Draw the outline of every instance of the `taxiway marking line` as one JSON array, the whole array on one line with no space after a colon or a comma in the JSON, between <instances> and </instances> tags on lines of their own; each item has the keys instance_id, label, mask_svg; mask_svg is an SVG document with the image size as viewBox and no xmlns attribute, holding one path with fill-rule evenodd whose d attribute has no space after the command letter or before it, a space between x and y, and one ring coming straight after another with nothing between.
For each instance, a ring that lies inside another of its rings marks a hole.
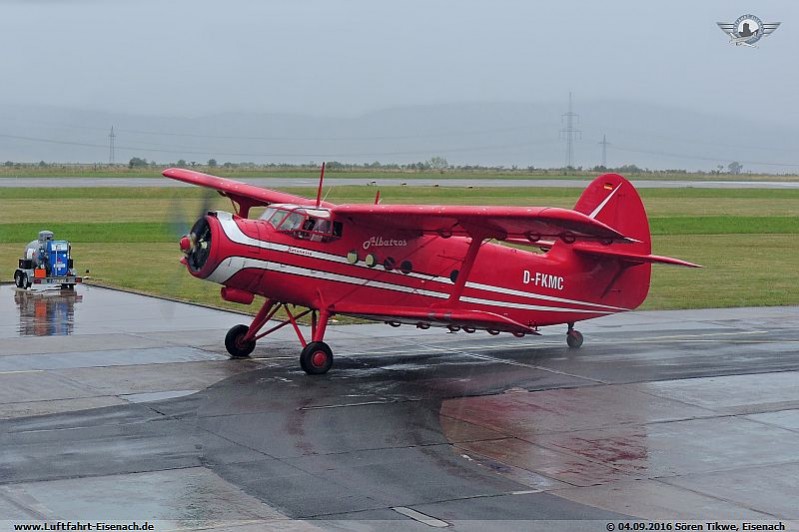
<instances>
[{"instance_id":1,"label":"taxiway marking line","mask_svg":"<svg viewBox=\"0 0 799 532\"><path fill-rule=\"evenodd\" d=\"M690 340L707 338L711 337L728 336L753 335L760 335L769 334L770 331L755 330L753 331L743 331L729 332L707 333L674 335L663 336L647 337L640 339L633 339L637 342L655 342L665 340Z\"/></svg>"},{"instance_id":2,"label":"taxiway marking line","mask_svg":"<svg viewBox=\"0 0 799 532\"><path fill-rule=\"evenodd\" d=\"M376 401L371 401L351 403L340 404L326 405L310 406L302 407L297 408L297 410L307 410L326 409L347 407L356 406L360 406L380 404L390 404L398 401L392 400L374 400Z\"/></svg>"},{"instance_id":3,"label":"taxiway marking line","mask_svg":"<svg viewBox=\"0 0 799 532\"><path fill-rule=\"evenodd\" d=\"M552 373L594 382L600 384L610 384L602 380L561 371L537 365L497 358L486 355L453 349L439 348L421 345L440 352L446 352L454 354L459 354L470 357L480 359L514 366L540 370Z\"/></svg>"},{"instance_id":4,"label":"taxiway marking line","mask_svg":"<svg viewBox=\"0 0 799 532\"><path fill-rule=\"evenodd\" d=\"M407 507L399 506L397 507L391 507L392 510L409 518L435 528L442 528L449 527L450 523L438 519Z\"/></svg>"},{"instance_id":5,"label":"taxiway marking line","mask_svg":"<svg viewBox=\"0 0 799 532\"><path fill-rule=\"evenodd\" d=\"M477 344L448 348L425 344L415 344L424 346L423 348L401 349L390 347L379 350L373 350L366 352L358 351L345 353L348 356L378 355L383 354L400 355L429 354L429 349L454 353L468 354L467 349L478 349L482 351L490 351L549 348L562 346L562 342L551 340L540 340L542 341L518 343L512 342L494 343L481 345ZM770 334L770 331L749 331L709 333L685 335L675 335L626 339L624 341L633 341L637 343L662 343L667 340L676 343L682 341L701 341L710 342L712 337L746 335L761 335ZM605 345L619 343L620 339L604 339L599 338L591 340L590 345ZM743 340L737 343L748 343L759 341L753 338L752 340ZM775 340L775 342L785 343L785 340Z\"/></svg>"},{"instance_id":6,"label":"taxiway marking line","mask_svg":"<svg viewBox=\"0 0 799 532\"><path fill-rule=\"evenodd\" d=\"M518 363L507 361L486 355L482 355L473 353L462 353L465 355L477 358L515 365L536 369L564 376L567 376L600 384L611 384L608 382L603 380L553 369L538 365L532 364Z\"/></svg>"}]
</instances>

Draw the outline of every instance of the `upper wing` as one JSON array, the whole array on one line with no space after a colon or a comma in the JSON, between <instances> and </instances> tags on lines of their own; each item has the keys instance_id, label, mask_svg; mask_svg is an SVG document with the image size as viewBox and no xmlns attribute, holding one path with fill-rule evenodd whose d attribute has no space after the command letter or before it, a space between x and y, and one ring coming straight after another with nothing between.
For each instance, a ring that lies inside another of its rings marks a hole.
<instances>
[{"instance_id":1,"label":"upper wing","mask_svg":"<svg viewBox=\"0 0 799 532\"><path fill-rule=\"evenodd\" d=\"M561 238L568 241L583 240L603 240L625 242L634 242L607 225L579 212L567 209L544 207L487 207L453 206L383 205L340 205L332 208L332 213L339 218L345 218L356 224L389 229L447 236L456 235L534 243L544 238Z\"/></svg>"},{"instance_id":2,"label":"upper wing","mask_svg":"<svg viewBox=\"0 0 799 532\"><path fill-rule=\"evenodd\" d=\"M228 197L240 205L240 215L246 217L250 208L254 206L265 206L275 203L286 203L298 205L308 205L312 206L316 204L315 200L272 190L258 187L237 181L179 168L170 168L161 173L166 177L196 185L214 189L218 191L220 195ZM323 202L322 206L331 206Z\"/></svg>"}]
</instances>

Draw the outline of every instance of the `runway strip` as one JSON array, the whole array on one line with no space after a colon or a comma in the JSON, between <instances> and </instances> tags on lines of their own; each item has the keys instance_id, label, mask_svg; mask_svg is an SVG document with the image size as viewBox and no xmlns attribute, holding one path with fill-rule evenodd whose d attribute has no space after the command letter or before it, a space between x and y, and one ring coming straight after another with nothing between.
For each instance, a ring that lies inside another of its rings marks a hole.
<instances>
[{"instance_id":1,"label":"runway strip","mask_svg":"<svg viewBox=\"0 0 799 532\"><path fill-rule=\"evenodd\" d=\"M71 296L24 297L7 285L0 287L0 423L0 514L11 519L155 519L189 529L338 528L367 527L423 530L447 524L461 530L502 530L535 520L601 520L633 516L669 519L799 519L799 308L780 308L630 313L579 324L587 343L577 352L565 347L564 329L554 327L535 339L368 325L332 328L327 339L336 354L336 367L325 377L308 377L298 369L296 344L287 334L259 344L251 361L227 361L221 341L227 328L244 320L237 315L88 287Z\"/></svg>"},{"instance_id":2,"label":"runway strip","mask_svg":"<svg viewBox=\"0 0 799 532\"><path fill-rule=\"evenodd\" d=\"M516 187L585 188L592 180L575 178L567 179L502 179L498 178L484 179L446 179L358 178L350 179L327 177L325 181L326 186L404 186L477 188ZM82 188L105 187L159 187L164 188L187 187L192 185L165 178L98 178L86 177L14 178L0 178L0 188ZM645 179L639 180L631 180L636 188L690 188L713 189L795 189L799 188L799 181L721 181ZM300 187L316 187L319 181L314 178L294 178L266 177L264 178L242 178L236 180L267 188Z\"/></svg>"}]
</instances>

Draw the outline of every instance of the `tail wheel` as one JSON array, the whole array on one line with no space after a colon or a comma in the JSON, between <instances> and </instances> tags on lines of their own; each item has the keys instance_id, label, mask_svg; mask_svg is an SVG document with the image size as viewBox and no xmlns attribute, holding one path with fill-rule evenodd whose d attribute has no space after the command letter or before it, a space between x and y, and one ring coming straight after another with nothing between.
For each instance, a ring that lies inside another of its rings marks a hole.
<instances>
[{"instance_id":1,"label":"tail wheel","mask_svg":"<svg viewBox=\"0 0 799 532\"><path fill-rule=\"evenodd\" d=\"M308 343L302 351L300 357L300 364L302 368L307 374L312 375L324 374L333 366L333 352L326 343L319 341Z\"/></svg>"},{"instance_id":2,"label":"tail wheel","mask_svg":"<svg viewBox=\"0 0 799 532\"><path fill-rule=\"evenodd\" d=\"M249 356L255 348L256 342L253 340L245 341L244 338L249 330L248 326L240 324L231 328L228 332L225 338L225 345L228 352L233 358L244 358Z\"/></svg>"},{"instance_id":3,"label":"tail wheel","mask_svg":"<svg viewBox=\"0 0 799 532\"><path fill-rule=\"evenodd\" d=\"M580 348L583 343L583 335L579 331L572 329L567 334L567 344L569 348Z\"/></svg>"}]
</instances>

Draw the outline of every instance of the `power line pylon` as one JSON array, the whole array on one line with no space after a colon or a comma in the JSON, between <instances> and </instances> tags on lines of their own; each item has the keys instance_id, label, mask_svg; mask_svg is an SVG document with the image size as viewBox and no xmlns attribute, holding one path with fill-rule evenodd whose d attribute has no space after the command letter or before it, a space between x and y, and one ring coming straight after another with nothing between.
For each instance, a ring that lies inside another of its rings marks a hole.
<instances>
[{"instance_id":1,"label":"power line pylon","mask_svg":"<svg viewBox=\"0 0 799 532\"><path fill-rule=\"evenodd\" d=\"M598 144L602 146L602 166L603 168L607 168L607 146L612 144L608 142L607 142L605 133L604 135L603 133L603 139Z\"/></svg>"},{"instance_id":2,"label":"power line pylon","mask_svg":"<svg viewBox=\"0 0 799 532\"><path fill-rule=\"evenodd\" d=\"M114 128L112 125L110 133L108 136L109 138L109 165L115 165L115 138L116 136L114 132Z\"/></svg>"},{"instance_id":3,"label":"power line pylon","mask_svg":"<svg viewBox=\"0 0 799 532\"><path fill-rule=\"evenodd\" d=\"M569 91L569 103L568 112L562 115L562 119L565 123L565 127L561 130L561 134L565 137L566 143L566 168L573 168L574 152L574 140L580 137L581 131L576 129L576 125L579 121L579 115L573 112L572 99L572 93Z\"/></svg>"}]
</instances>

